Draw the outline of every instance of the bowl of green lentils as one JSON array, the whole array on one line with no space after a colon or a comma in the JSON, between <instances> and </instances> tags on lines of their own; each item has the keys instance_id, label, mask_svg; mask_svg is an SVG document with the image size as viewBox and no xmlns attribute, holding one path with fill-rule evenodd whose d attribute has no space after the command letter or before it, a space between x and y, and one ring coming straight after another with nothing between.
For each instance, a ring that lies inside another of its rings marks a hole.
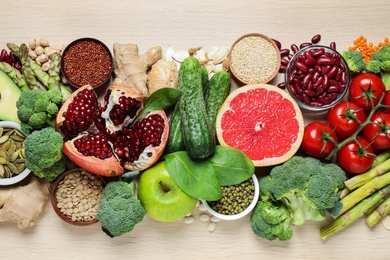
<instances>
[{"instance_id":1,"label":"bowl of green lentils","mask_svg":"<svg viewBox=\"0 0 390 260\"><path fill-rule=\"evenodd\" d=\"M93 224L97 222L96 216L98 208L100 195L102 194L106 183L102 177L89 172L81 168L75 168L64 173L57 178L52 187L51 196L51 203L54 210L61 219L70 224L78 226L83 226Z\"/></svg>"},{"instance_id":2,"label":"bowl of green lentils","mask_svg":"<svg viewBox=\"0 0 390 260\"><path fill-rule=\"evenodd\" d=\"M213 201L208 201L202 200L202 203L209 213L218 218L222 220L236 220L242 218L250 213L254 208L258 200L260 191L259 190L259 185L258 180L255 174L250 178L241 183L233 185L226 186L222 186L222 191L223 195L219 200Z\"/></svg>"}]
</instances>

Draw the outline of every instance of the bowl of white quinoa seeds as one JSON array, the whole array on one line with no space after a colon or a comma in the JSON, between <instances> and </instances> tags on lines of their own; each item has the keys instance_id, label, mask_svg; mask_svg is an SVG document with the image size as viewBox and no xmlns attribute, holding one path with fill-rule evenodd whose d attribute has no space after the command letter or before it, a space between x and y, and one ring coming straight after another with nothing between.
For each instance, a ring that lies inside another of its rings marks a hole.
<instances>
[{"instance_id":1,"label":"bowl of white quinoa seeds","mask_svg":"<svg viewBox=\"0 0 390 260\"><path fill-rule=\"evenodd\" d=\"M229 53L229 62L230 66L229 69L235 78L244 84L267 83L274 79L278 72L279 71L281 59L279 49L273 40L265 35L257 33L252 33L250 34L246 34L237 39L232 46Z\"/></svg>"}]
</instances>

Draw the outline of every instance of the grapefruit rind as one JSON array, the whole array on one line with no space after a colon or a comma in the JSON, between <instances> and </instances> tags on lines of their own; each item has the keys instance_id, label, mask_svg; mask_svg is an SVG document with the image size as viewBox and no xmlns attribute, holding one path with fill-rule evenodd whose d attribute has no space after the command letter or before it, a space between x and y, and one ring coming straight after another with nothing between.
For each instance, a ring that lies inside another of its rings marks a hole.
<instances>
[{"instance_id":1,"label":"grapefruit rind","mask_svg":"<svg viewBox=\"0 0 390 260\"><path fill-rule=\"evenodd\" d=\"M216 131L218 140L220 144L236 148L244 152L253 162L256 167L269 166L276 165L284 162L291 158L298 150L302 142L304 129L304 121L302 113L296 101L285 91L273 85L260 83L261 84L249 84L236 89L227 98L218 113L216 121Z\"/></svg>"}]
</instances>

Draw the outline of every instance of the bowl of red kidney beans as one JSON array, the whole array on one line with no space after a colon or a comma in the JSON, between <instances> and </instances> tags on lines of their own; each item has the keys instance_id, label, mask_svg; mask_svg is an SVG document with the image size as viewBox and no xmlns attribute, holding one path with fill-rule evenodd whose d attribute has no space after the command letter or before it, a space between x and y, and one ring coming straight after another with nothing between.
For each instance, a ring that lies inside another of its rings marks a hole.
<instances>
[{"instance_id":1,"label":"bowl of red kidney beans","mask_svg":"<svg viewBox=\"0 0 390 260\"><path fill-rule=\"evenodd\" d=\"M296 101L301 108L308 111L314 111L319 112L327 110L343 99L348 90L350 79L350 73L346 62L340 54L332 48L326 46L316 45L310 45L310 46L300 49L290 60L287 66L285 74L285 82L287 90Z\"/></svg>"}]
</instances>

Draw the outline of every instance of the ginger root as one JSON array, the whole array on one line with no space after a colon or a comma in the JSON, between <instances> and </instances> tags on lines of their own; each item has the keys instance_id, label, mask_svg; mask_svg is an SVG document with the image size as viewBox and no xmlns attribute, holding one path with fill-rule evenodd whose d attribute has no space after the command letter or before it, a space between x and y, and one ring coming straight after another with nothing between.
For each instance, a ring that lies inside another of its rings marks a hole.
<instances>
[{"instance_id":1,"label":"ginger root","mask_svg":"<svg viewBox=\"0 0 390 260\"><path fill-rule=\"evenodd\" d=\"M168 87L177 88L178 84L178 71L177 66L174 62L170 61L162 60L158 60L152 67L150 72L148 76L147 84L149 92L149 95L153 93L155 91L161 88Z\"/></svg>"},{"instance_id":2,"label":"ginger root","mask_svg":"<svg viewBox=\"0 0 390 260\"><path fill-rule=\"evenodd\" d=\"M162 55L162 50L160 46L153 47L148 50L143 54L139 54L138 46L132 43L122 44L118 43L114 43L113 49L114 71L115 76L114 83L130 87L146 98L149 94L147 85L148 71L154 63L161 59Z\"/></svg>"},{"instance_id":3,"label":"ginger root","mask_svg":"<svg viewBox=\"0 0 390 260\"><path fill-rule=\"evenodd\" d=\"M20 230L34 225L36 220L44 208L48 200L50 192L50 184L45 180L33 176L28 184L23 186L7 187L0 187L0 222L15 222Z\"/></svg>"}]
</instances>

